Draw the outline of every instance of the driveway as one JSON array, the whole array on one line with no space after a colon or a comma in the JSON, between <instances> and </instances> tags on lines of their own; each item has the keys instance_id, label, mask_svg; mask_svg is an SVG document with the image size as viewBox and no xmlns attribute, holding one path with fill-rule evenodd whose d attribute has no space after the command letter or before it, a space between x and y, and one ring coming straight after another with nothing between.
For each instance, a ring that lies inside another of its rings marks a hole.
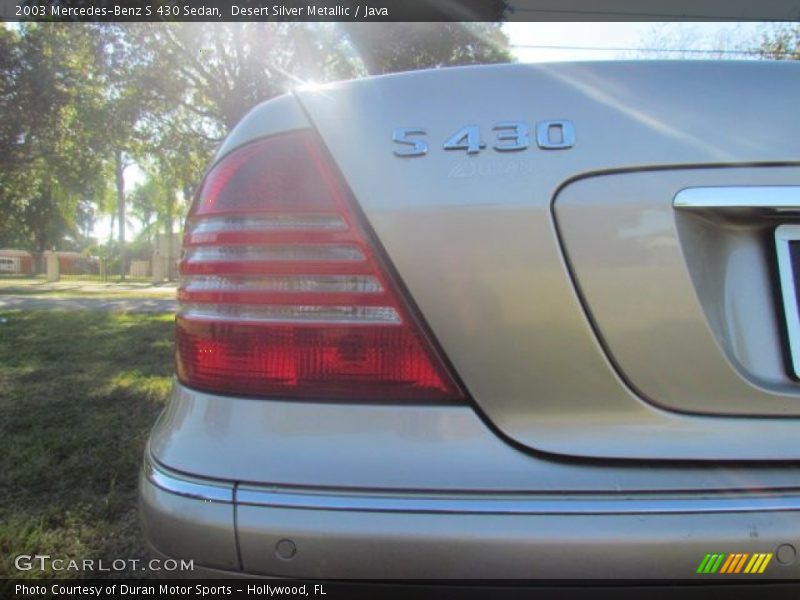
<instances>
[{"instance_id":1,"label":"driveway","mask_svg":"<svg viewBox=\"0 0 800 600\"><path fill-rule=\"evenodd\" d=\"M134 296L114 297L64 297L52 296L48 297L25 295L0 295L0 310L7 309L38 310L88 310L126 312L176 312L178 304L174 297L138 297Z\"/></svg>"}]
</instances>

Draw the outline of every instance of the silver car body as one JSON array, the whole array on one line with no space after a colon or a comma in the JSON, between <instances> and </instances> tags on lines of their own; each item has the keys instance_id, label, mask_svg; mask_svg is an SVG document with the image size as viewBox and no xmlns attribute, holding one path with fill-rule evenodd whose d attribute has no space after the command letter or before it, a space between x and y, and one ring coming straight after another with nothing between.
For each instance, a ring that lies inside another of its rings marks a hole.
<instances>
[{"instance_id":1,"label":"silver car body","mask_svg":"<svg viewBox=\"0 0 800 600\"><path fill-rule=\"evenodd\" d=\"M152 432L142 478L142 514L148 539L157 552L226 573L319 578L645 578L704 577L695 570L706 552L773 553L776 558L760 577L798 577L800 570L789 547L800 543L800 389L789 364L774 245L775 226L792 223L800 202L800 64L749 62L621 62L473 67L394 75L299 91L256 107L229 136L217 158L256 138L311 127L320 134L402 281L471 398L463 405L333 403L219 396L190 389L176 380L169 405ZM575 128L572 148L546 148L536 144L536 123L565 121ZM511 152L493 148L498 124L510 121L528 124L528 147ZM399 158L391 133L398 128L425 130L426 154ZM443 142L464 126L477 126L487 147L475 153L443 149Z\"/></svg>"}]
</instances>

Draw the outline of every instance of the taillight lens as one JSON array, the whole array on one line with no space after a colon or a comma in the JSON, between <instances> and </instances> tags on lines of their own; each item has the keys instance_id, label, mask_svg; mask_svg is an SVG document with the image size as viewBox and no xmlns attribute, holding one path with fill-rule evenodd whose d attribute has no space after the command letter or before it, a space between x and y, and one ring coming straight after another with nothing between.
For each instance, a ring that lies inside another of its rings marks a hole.
<instances>
[{"instance_id":1,"label":"taillight lens","mask_svg":"<svg viewBox=\"0 0 800 600\"><path fill-rule=\"evenodd\" d=\"M177 318L177 369L179 378L189 386L214 392L288 398L310 398L340 400L457 400L464 396L394 283L356 209L350 193L315 133L305 130L275 136L244 147L227 156L210 171L200 189L188 217L181 264L180 309Z\"/></svg>"}]
</instances>

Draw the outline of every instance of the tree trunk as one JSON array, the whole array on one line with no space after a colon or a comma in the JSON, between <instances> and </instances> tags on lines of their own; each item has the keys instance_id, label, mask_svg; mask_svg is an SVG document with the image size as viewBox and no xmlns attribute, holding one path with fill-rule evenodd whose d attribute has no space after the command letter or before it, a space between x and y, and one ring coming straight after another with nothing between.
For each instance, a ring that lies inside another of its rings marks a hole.
<instances>
[{"instance_id":1,"label":"tree trunk","mask_svg":"<svg viewBox=\"0 0 800 600\"><path fill-rule=\"evenodd\" d=\"M40 217L35 224L34 228L37 246L39 250L41 273L46 273L47 268L45 252L48 250L55 250L55 246L48 248L49 241L47 222ZM41 191L41 197L42 203L46 206L50 204L51 185L48 179L42 184Z\"/></svg>"},{"instance_id":2,"label":"tree trunk","mask_svg":"<svg viewBox=\"0 0 800 600\"><path fill-rule=\"evenodd\" d=\"M120 279L125 280L126 257L125 232L125 216L126 210L125 201L124 178L124 171L125 167L121 149L115 149L115 173L117 196L117 208L118 230L120 273Z\"/></svg>"},{"instance_id":3,"label":"tree trunk","mask_svg":"<svg viewBox=\"0 0 800 600\"><path fill-rule=\"evenodd\" d=\"M167 273L169 282L175 280L175 260L173 246L174 210L174 191L170 185L167 186L166 211L166 225L168 241L167 254Z\"/></svg>"},{"instance_id":4,"label":"tree trunk","mask_svg":"<svg viewBox=\"0 0 800 600\"><path fill-rule=\"evenodd\" d=\"M109 256L112 245L114 237L113 231L115 226L116 220L116 214L112 213L110 217L110 226L109 230L108 243L107 243L109 251Z\"/></svg>"},{"instance_id":5,"label":"tree trunk","mask_svg":"<svg viewBox=\"0 0 800 600\"><path fill-rule=\"evenodd\" d=\"M35 274L46 273L46 257L45 253L47 250L46 243L42 239L37 245L38 250L37 255L35 262Z\"/></svg>"}]
</instances>

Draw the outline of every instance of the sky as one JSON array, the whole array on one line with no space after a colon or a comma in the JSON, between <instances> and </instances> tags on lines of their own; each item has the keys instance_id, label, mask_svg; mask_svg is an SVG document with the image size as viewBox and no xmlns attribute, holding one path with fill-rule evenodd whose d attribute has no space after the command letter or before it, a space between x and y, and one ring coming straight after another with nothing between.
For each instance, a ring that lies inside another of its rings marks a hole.
<instances>
[{"instance_id":1,"label":"sky","mask_svg":"<svg viewBox=\"0 0 800 600\"><path fill-rule=\"evenodd\" d=\"M585 23L577 22L535 23L515 22L504 24L504 29L510 40L513 54L518 61L523 63L561 61L637 59L690 58L716 58L707 54L673 53L644 51L645 48L711 50L720 48L737 49L743 47L753 47L765 27L764 23L709 23L675 22L667 23L645 22L597 22ZM143 181L143 172L134 165L127 170L125 177L127 191L132 190L138 182ZM109 238L110 216L96 220L93 234L101 240ZM133 229L129 228L126 237L132 240L140 229L136 221L132 220ZM744 56L732 55L728 58L748 58ZM547 47L529 48L530 45Z\"/></svg>"},{"instance_id":2,"label":"sky","mask_svg":"<svg viewBox=\"0 0 800 600\"><path fill-rule=\"evenodd\" d=\"M710 50L721 47L736 49L742 45L749 46L757 42L760 33L765 27L765 23L742 23L730 22L720 23L678 22L663 23L653 22L562 22L558 23L506 23L504 29L510 40L515 57L521 62L539 62L562 61L675 58L676 54L660 52L625 51L618 48L640 49L653 47ZM523 45L584 47L589 49L522 48ZM709 55L684 55L680 58L709 58Z\"/></svg>"}]
</instances>

